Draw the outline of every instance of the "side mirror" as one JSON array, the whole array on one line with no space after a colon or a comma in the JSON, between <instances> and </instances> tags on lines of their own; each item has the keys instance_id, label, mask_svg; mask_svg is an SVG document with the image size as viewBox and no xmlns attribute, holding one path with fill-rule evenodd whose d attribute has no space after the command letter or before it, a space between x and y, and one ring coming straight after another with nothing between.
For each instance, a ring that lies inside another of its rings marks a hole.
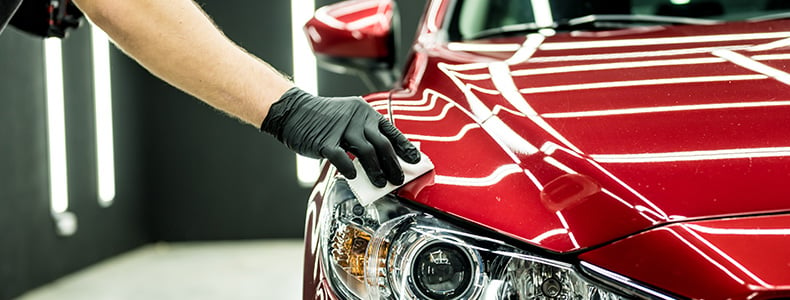
<instances>
[{"instance_id":1,"label":"side mirror","mask_svg":"<svg viewBox=\"0 0 790 300\"><path fill-rule=\"evenodd\" d=\"M313 18L306 23L304 30L312 49L316 56L320 66L328 70L336 73L357 75L361 77L368 87L374 90L384 90L392 87L396 79L396 73L394 67L397 34L393 28L398 28L398 15L395 3L391 0L349 0L326 6L317 10Z\"/></svg>"}]
</instances>

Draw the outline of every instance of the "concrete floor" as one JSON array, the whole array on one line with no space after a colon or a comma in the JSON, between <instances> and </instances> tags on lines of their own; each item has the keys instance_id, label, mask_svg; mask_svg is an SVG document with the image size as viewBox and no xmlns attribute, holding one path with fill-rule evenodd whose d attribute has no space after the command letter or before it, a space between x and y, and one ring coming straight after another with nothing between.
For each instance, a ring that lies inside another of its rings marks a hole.
<instances>
[{"instance_id":1,"label":"concrete floor","mask_svg":"<svg viewBox=\"0 0 790 300\"><path fill-rule=\"evenodd\" d=\"M297 299L301 297L302 248L304 243L300 240L270 240L266 241L245 241L159 244L149 245L95 265L23 295L19 300L56 300L86 299L109 300L146 299Z\"/></svg>"}]
</instances>

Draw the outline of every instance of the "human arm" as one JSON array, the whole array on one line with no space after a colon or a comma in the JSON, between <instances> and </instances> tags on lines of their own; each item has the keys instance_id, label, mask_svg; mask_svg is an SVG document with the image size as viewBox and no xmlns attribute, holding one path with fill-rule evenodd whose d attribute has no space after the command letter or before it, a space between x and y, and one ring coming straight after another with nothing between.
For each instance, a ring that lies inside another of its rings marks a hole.
<instances>
[{"instance_id":1,"label":"human arm","mask_svg":"<svg viewBox=\"0 0 790 300\"><path fill-rule=\"evenodd\" d=\"M192 0L132 0L128 1L106 0L76 0L75 2L91 21L107 33L116 45L152 73L174 86L214 107L255 126L260 126L271 104L294 85L266 63L243 50L225 36Z\"/></svg>"},{"instance_id":2,"label":"human arm","mask_svg":"<svg viewBox=\"0 0 790 300\"><path fill-rule=\"evenodd\" d=\"M348 178L354 178L356 173L345 151L350 151L358 157L372 183L381 187L388 181L399 185L403 180L403 175L395 158L395 154L412 163L419 161L419 152L402 134L359 98L330 98L318 97L293 89L292 83L266 63L243 50L221 33L203 11L190 0L131 0L127 1L105 0L74 0L91 21L107 33L117 46L156 76L216 108L247 122L273 135L297 153L315 158L326 157ZM276 120L267 117L275 101Z\"/></svg>"}]
</instances>

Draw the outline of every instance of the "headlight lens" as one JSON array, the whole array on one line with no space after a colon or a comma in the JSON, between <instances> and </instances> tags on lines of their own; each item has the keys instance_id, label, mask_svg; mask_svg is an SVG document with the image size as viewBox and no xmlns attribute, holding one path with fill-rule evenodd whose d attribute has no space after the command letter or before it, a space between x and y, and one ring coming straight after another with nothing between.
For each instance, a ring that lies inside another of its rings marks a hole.
<instances>
[{"instance_id":1,"label":"headlight lens","mask_svg":"<svg viewBox=\"0 0 790 300\"><path fill-rule=\"evenodd\" d=\"M471 287L472 267L473 262L464 250L454 244L443 242L435 242L420 248L412 265L412 273L417 287L417 291L431 299L455 298L463 294Z\"/></svg>"},{"instance_id":2,"label":"headlight lens","mask_svg":"<svg viewBox=\"0 0 790 300\"><path fill-rule=\"evenodd\" d=\"M534 255L498 240L476 235L424 213L405 207L392 196L386 196L365 207L361 206L350 191L346 182L338 178L325 198L321 224L322 259L335 292L349 299L571 299L575 300L592 299L614 300L626 298L580 276L574 265Z\"/></svg>"}]
</instances>

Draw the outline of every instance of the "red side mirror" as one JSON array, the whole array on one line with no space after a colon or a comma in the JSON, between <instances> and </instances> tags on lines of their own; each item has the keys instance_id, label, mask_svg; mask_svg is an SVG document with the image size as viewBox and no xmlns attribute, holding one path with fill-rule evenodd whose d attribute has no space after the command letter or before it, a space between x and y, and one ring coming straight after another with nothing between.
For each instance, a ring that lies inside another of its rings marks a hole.
<instances>
[{"instance_id":1,"label":"red side mirror","mask_svg":"<svg viewBox=\"0 0 790 300\"><path fill-rule=\"evenodd\" d=\"M319 56L324 56L332 58L364 58L385 61L393 57L394 41L391 28L394 10L392 0L349 0L323 7L316 11L315 16L305 25L304 29L314 53Z\"/></svg>"}]
</instances>

